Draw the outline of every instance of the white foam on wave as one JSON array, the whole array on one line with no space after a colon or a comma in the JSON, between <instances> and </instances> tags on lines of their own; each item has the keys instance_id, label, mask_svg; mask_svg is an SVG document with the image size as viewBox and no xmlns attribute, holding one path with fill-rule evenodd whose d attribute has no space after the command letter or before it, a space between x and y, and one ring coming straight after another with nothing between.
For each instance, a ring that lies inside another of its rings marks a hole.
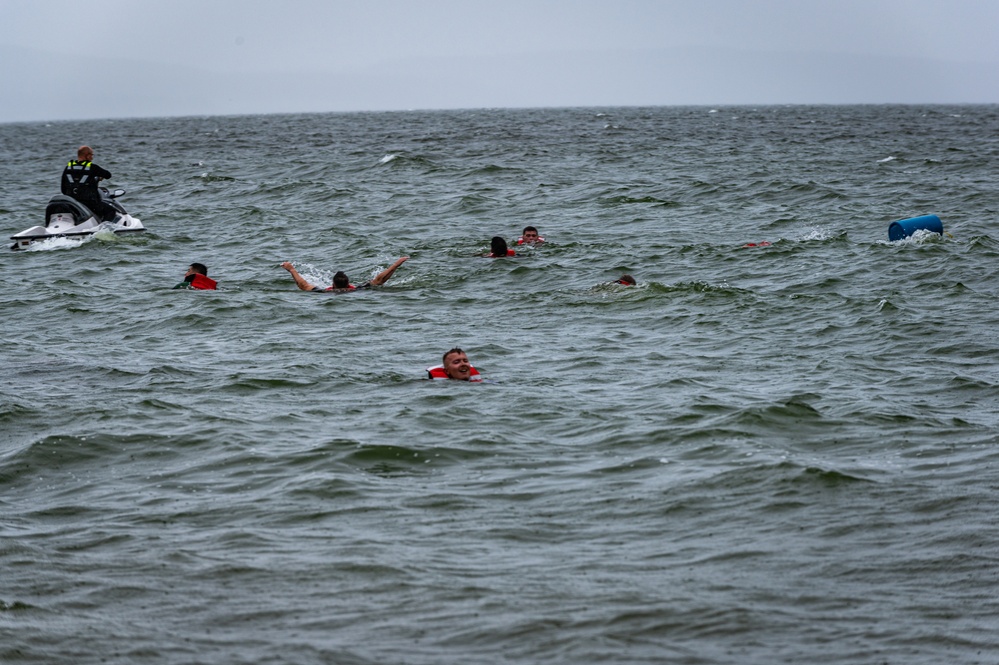
<instances>
[{"instance_id":1,"label":"white foam on wave","mask_svg":"<svg viewBox=\"0 0 999 665\"><path fill-rule=\"evenodd\" d=\"M798 239L802 241L827 240L832 238L836 235L828 229L817 227L813 227L804 230L803 235Z\"/></svg>"},{"instance_id":2,"label":"white foam on wave","mask_svg":"<svg viewBox=\"0 0 999 665\"><path fill-rule=\"evenodd\" d=\"M90 237L82 239L78 239L63 237L52 238L33 242L23 251L50 251L76 248L90 241Z\"/></svg>"},{"instance_id":3,"label":"white foam on wave","mask_svg":"<svg viewBox=\"0 0 999 665\"><path fill-rule=\"evenodd\" d=\"M117 235L114 230L115 228L113 224L107 223L103 223L93 235L87 240L94 239L98 239L103 242L119 242L123 240L123 236Z\"/></svg>"},{"instance_id":4,"label":"white foam on wave","mask_svg":"<svg viewBox=\"0 0 999 665\"><path fill-rule=\"evenodd\" d=\"M385 164L395 160L399 158L399 155L395 154L388 154L384 156L379 160L379 164Z\"/></svg>"},{"instance_id":5,"label":"white foam on wave","mask_svg":"<svg viewBox=\"0 0 999 665\"><path fill-rule=\"evenodd\" d=\"M314 285L324 288L332 285L334 271L316 266L310 263L301 263L293 262L294 266L301 276Z\"/></svg>"},{"instance_id":6,"label":"white foam on wave","mask_svg":"<svg viewBox=\"0 0 999 665\"><path fill-rule=\"evenodd\" d=\"M893 161L896 159L894 156L888 156L888 157L878 160L878 163L883 163Z\"/></svg>"},{"instance_id":7,"label":"white foam on wave","mask_svg":"<svg viewBox=\"0 0 999 665\"><path fill-rule=\"evenodd\" d=\"M917 229L909 236L893 241L885 239L880 242L892 245L921 245L927 243L939 242L944 239L942 235L926 229Z\"/></svg>"},{"instance_id":8,"label":"white foam on wave","mask_svg":"<svg viewBox=\"0 0 999 665\"><path fill-rule=\"evenodd\" d=\"M81 237L57 237L35 241L21 251L47 251L71 249L87 244L96 240L103 243L112 242L123 242L127 241L126 237L115 233L115 226L109 222L103 222L93 234Z\"/></svg>"}]
</instances>

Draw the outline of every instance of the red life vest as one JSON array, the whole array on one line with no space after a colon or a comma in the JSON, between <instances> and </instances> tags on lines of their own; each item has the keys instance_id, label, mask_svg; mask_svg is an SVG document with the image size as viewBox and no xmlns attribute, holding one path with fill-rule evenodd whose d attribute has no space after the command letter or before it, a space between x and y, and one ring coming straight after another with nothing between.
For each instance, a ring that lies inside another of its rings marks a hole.
<instances>
[{"instance_id":1,"label":"red life vest","mask_svg":"<svg viewBox=\"0 0 999 665\"><path fill-rule=\"evenodd\" d=\"M358 287L350 283L346 288L331 286L325 289L326 292L333 291L349 291L354 290Z\"/></svg>"},{"instance_id":2,"label":"red life vest","mask_svg":"<svg viewBox=\"0 0 999 665\"><path fill-rule=\"evenodd\" d=\"M451 378L447 375L443 366L441 365L428 368L427 369L429 379L449 379ZM470 369L470 374L469 381L474 382L483 380L477 369L472 366Z\"/></svg>"},{"instance_id":3,"label":"red life vest","mask_svg":"<svg viewBox=\"0 0 999 665\"><path fill-rule=\"evenodd\" d=\"M193 279L189 282L192 289L203 290L217 290L217 282L204 275L198 274L194 274Z\"/></svg>"},{"instance_id":4,"label":"red life vest","mask_svg":"<svg viewBox=\"0 0 999 665\"><path fill-rule=\"evenodd\" d=\"M507 252L506 256L511 257L516 256L516 252L512 249L508 249ZM491 253L487 256L490 258L497 258L495 254Z\"/></svg>"},{"instance_id":5,"label":"red life vest","mask_svg":"<svg viewBox=\"0 0 999 665\"><path fill-rule=\"evenodd\" d=\"M545 242L545 238L540 236L533 242L536 243L540 243ZM523 245L525 242L522 236L517 241L518 246L519 245Z\"/></svg>"}]
</instances>

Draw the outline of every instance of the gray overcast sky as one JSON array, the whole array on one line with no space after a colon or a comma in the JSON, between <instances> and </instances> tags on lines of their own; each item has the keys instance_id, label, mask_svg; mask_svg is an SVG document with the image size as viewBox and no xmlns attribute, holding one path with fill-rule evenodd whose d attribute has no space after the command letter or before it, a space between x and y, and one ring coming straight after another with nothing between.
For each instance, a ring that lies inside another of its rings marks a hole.
<instances>
[{"instance_id":1,"label":"gray overcast sky","mask_svg":"<svg viewBox=\"0 0 999 665\"><path fill-rule=\"evenodd\" d=\"M675 104L856 103L999 103L999 1L993 0L496 0L286 0L280 3L257 3L250 0L104 0L84 6L77 0L0 0L0 91L0 122L81 118L435 108Z\"/></svg>"}]
</instances>

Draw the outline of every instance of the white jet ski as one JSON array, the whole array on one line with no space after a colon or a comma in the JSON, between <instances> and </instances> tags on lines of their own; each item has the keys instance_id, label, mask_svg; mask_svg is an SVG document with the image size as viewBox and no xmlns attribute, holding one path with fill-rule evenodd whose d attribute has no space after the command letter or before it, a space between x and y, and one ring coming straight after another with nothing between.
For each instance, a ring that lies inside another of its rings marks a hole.
<instances>
[{"instance_id":1,"label":"white jet ski","mask_svg":"<svg viewBox=\"0 0 999 665\"><path fill-rule=\"evenodd\" d=\"M81 240L103 230L111 231L117 234L126 234L146 231L140 220L129 215L115 199L125 194L125 190L118 189L111 193L104 187L100 188L102 200L116 210L114 220L102 221L85 205L66 195L54 195L46 207L44 226L33 226L12 236L12 250L23 249L34 243L48 239L62 237Z\"/></svg>"}]
</instances>

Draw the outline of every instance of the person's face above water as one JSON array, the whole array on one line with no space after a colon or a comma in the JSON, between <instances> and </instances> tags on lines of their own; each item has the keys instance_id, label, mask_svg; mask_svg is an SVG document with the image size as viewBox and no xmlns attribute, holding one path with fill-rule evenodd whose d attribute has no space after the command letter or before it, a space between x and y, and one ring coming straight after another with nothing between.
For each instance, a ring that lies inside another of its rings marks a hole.
<instances>
[{"instance_id":1,"label":"person's face above water","mask_svg":"<svg viewBox=\"0 0 999 665\"><path fill-rule=\"evenodd\" d=\"M532 243L536 242L539 238L539 233L534 230L528 230L523 233L522 238L525 243Z\"/></svg>"},{"instance_id":2,"label":"person's face above water","mask_svg":"<svg viewBox=\"0 0 999 665\"><path fill-rule=\"evenodd\" d=\"M450 379L461 380L469 380L471 367L470 363L466 354L454 352L456 353L449 354L444 363L444 371Z\"/></svg>"}]
</instances>

